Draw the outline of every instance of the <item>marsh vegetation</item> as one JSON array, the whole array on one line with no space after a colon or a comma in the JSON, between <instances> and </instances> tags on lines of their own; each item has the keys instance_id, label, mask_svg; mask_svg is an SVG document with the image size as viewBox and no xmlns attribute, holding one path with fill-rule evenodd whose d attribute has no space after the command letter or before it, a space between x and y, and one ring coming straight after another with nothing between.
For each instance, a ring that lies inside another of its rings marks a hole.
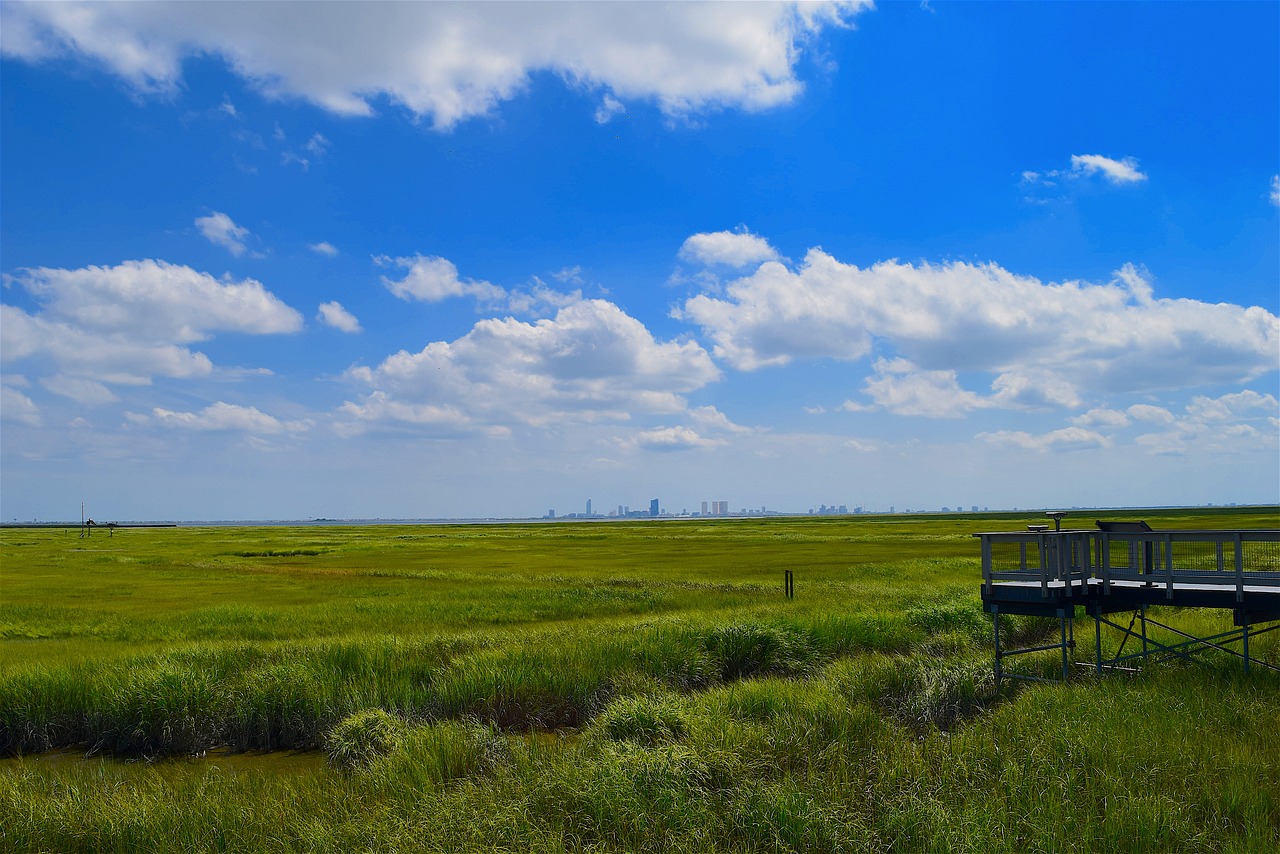
<instances>
[{"instance_id":1,"label":"marsh vegetation","mask_svg":"<svg viewBox=\"0 0 1280 854\"><path fill-rule=\"evenodd\" d=\"M0 650L0 849L23 851L251 850L944 851L1271 851L1280 849L1280 679L1259 667L1247 675L1229 658L1159 666L1139 675L1015 689L992 683L990 622L980 609L975 531L1020 528L1023 515L694 521L555 525L190 528L127 531L83 540L56 530L3 530ZM1275 527L1270 509L1147 513L1155 527ZM1005 628L1023 642L1057 627L1027 618ZM1251 654L1280 664L1275 633L1257 638ZM1203 626L1225 621L1221 614L1189 612L1168 619ZM1091 660L1092 632L1081 632L1078 659ZM783 572L796 572L796 598L783 596ZM1018 664L1053 672L1052 655Z\"/></svg>"}]
</instances>

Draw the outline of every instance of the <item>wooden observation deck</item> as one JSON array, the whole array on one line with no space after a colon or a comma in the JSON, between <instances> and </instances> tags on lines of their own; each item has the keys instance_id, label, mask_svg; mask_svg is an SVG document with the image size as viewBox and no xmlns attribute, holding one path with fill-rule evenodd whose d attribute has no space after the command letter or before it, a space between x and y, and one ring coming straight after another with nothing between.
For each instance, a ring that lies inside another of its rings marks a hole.
<instances>
[{"instance_id":1,"label":"wooden observation deck","mask_svg":"<svg viewBox=\"0 0 1280 854\"><path fill-rule=\"evenodd\" d=\"M1004 671L1006 657L1054 649L1061 650L1063 680L1068 678L1077 607L1094 619L1097 671L1124 669L1131 661L1173 656L1185 658L1212 648L1242 657L1246 672L1252 664L1279 671L1278 667L1250 656L1249 639L1280 628L1280 530L1152 530L1143 522L1097 522L1097 529L1061 530L1061 513L1053 513L1054 531L1047 525L1029 526L1027 531L974 534L981 540L983 609L993 617L996 678L1039 678ZM1000 632L1002 614L1058 618L1061 639L1056 643L1019 649L1002 648ZM1171 607L1231 610L1234 629L1199 637L1149 617L1149 607ZM1118 629L1122 637L1114 654L1103 655L1102 626ZM1111 614L1133 613L1127 627L1112 621ZM1148 630L1149 624L1159 629L1158 637ZM1126 654L1125 648L1131 640L1135 648Z\"/></svg>"}]
</instances>

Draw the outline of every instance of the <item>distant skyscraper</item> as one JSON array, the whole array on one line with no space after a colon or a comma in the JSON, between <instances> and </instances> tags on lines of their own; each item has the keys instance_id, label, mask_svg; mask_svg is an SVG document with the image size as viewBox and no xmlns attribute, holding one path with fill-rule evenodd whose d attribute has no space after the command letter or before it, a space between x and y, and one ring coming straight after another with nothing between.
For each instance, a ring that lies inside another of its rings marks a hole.
<instances>
[{"instance_id":1,"label":"distant skyscraper","mask_svg":"<svg viewBox=\"0 0 1280 854\"><path fill-rule=\"evenodd\" d=\"M650 505L650 517L657 517L659 514L659 499L656 498L651 500Z\"/></svg>"},{"instance_id":2,"label":"distant skyscraper","mask_svg":"<svg viewBox=\"0 0 1280 854\"><path fill-rule=\"evenodd\" d=\"M592 501L588 498L586 502L586 516L592 516Z\"/></svg>"},{"instance_id":3,"label":"distant skyscraper","mask_svg":"<svg viewBox=\"0 0 1280 854\"><path fill-rule=\"evenodd\" d=\"M701 515L705 516L708 515L708 501L701 501Z\"/></svg>"}]
</instances>

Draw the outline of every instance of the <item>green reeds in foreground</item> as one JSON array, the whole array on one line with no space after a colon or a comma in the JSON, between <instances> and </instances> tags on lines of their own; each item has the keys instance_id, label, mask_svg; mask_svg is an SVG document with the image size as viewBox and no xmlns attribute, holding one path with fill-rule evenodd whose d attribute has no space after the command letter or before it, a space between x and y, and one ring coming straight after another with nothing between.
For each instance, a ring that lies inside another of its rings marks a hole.
<instances>
[{"instance_id":1,"label":"green reeds in foreground","mask_svg":"<svg viewBox=\"0 0 1280 854\"><path fill-rule=\"evenodd\" d=\"M833 656L849 652L855 617L808 629L795 623L731 619L703 626L679 620L605 634L562 630L527 637L523 646L506 646L497 638L447 642L380 637L269 646L194 644L181 651L123 661L109 670L93 671L78 665L33 670L0 680L0 752L25 753L75 745L123 756L191 755L224 745L240 750L316 749L334 725L349 714L378 707L408 719L475 718L508 730L549 729L584 726L613 698L655 689L695 690L723 682L764 675L805 676Z\"/></svg>"},{"instance_id":2,"label":"green reeds in foreground","mask_svg":"<svg viewBox=\"0 0 1280 854\"><path fill-rule=\"evenodd\" d=\"M995 687L970 530L993 528L989 521L792 521L706 525L171 531L73 545L39 531L4 552L4 597L0 607L0 751L23 757L0 760L0 851L1200 851L1280 851L1280 679L1259 667L1246 677L1236 659L1210 655L1202 665L1162 664L1136 676L1082 677L1068 686ZM1057 623L1025 617L1004 623L1009 644L1036 645ZM1061 665L1053 651L1014 662L1026 673L1054 672ZM1254 639L1251 653L1280 664L1280 632ZM1205 634L1224 615L1193 612L1168 616ZM318 762L275 753L228 756L238 751L328 750ZM1092 659L1092 633L1077 629L1076 659ZM782 597L782 569L797 570L797 599ZM74 757L39 753L73 747Z\"/></svg>"},{"instance_id":3,"label":"green reeds in foreground","mask_svg":"<svg viewBox=\"0 0 1280 854\"><path fill-rule=\"evenodd\" d=\"M394 739L348 770L226 771L215 762L129 765L95 759L41 771L36 760L20 760L0 777L0 846L10 850L107 851L146 850L342 851L371 846L396 851L566 850L633 851L1200 851L1270 852L1280 843L1280 758L1274 741L1280 691L1277 681L1179 667L1136 679L1033 688L997 703L949 730L919 729L883 712L901 685L872 690L885 661L840 661L800 681L772 678L739 681L695 693L666 692L606 704L592 725L572 736L514 735L472 720L419 723L393 719Z\"/></svg>"}]
</instances>

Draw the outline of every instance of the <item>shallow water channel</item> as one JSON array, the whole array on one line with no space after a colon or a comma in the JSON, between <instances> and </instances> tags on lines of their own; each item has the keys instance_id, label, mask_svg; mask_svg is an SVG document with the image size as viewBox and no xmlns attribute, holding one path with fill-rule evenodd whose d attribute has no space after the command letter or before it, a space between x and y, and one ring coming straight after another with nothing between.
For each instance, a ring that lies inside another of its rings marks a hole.
<instances>
[{"instance_id":1,"label":"shallow water channel","mask_svg":"<svg viewBox=\"0 0 1280 854\"><path fill-rule=\"evenodd\" d=\"M52 771L86 766L111 764L118 765L139 764L160 770L170 770L174 772L216 770L281 774L312 774L326 769L326 754L321 751L234 752L224 748L210 750L199 756L171 757L156 760L128 759L102 754L86 755L84 751L69 748L42 753L0 759L0 772L21 770Z\"/></svg>"}]
</instances>

